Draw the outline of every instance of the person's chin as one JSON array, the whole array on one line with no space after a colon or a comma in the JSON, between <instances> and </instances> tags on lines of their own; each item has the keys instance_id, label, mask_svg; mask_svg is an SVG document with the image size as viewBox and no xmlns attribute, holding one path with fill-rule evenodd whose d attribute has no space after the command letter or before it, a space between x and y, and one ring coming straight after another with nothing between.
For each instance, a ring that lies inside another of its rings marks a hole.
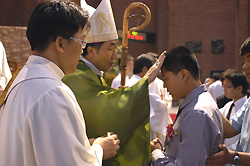
<instances>
[{"instance_id":1,"label":"person's chin","mask_svg":"<svg viewBox=\"0 0 250 166\"><path fill-rule=\"evenodd\" d=\"M246 75L247 79L247 82L250 83L250 75Z\"/></svg>"},{"instance_id":2,"label":"person's chin","mask_svg":"<svg viewBox=\"0 0 250 166\"><path fill-rule=\"evenodd\" d=\"M111 70L112 66L110 67L109 67L102 71L105 72L109 72Z\"/></svg>"}]
</instances>

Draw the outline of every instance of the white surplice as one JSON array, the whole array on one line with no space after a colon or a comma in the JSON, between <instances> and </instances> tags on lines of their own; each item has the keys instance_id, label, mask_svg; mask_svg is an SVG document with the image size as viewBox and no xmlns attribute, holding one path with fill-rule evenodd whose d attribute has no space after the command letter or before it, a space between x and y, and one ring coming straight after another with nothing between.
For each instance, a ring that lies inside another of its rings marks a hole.
<instances>
[{"instance_id":1,"label":"white surplice","mask_svg":"<svg viewBox=\"0 0 250 166\"><path fill-rule=\"evenodd\" d=\"M168 110L171 108L172 104L172 96L168 93L166 88L163 88L163 81L156 77L154 81L153 82L149 84L149 92L150 108L151 112L155 112L154 113L150 118L150 139L152 140L158 136L163 143L164 143L166 134L166 128L169 122L169 114ZM137 83L141 78L140 76L134 74L129 80L129 81L128 85L131 86Z\"/></svg>"},{"instance_id":2,"label":"white surplice","mask_svg":"<svg viewBox=\"0 0 250 166\"><path fill-rule=\"evenodd\" d=\"M0 84L3 88L4 89L8 82L11 78L12 76L7 60L6 53L3 45L1 41L0 42Z\"/></svg>"},{"instance_id":3,"label":"white surplice","mask_svg":"<svg viewBox=\"0 0 250 166\"><path fill-rule=\"evenodd\" d=\"M29 57L28 61L14 81L9 91L9 95L5 104L0 111L0 165L7 166L33 166L37 165L46 166L67 166L72 165L95 166L102 166L103 151L101 145L95 145L91 146L86 135L85 126L85 122L80 108L73 93L68 86L61 82L61 80L64 74L60 68L50 61L42 57L33 55Z\"/></svg>"}]
</instances>

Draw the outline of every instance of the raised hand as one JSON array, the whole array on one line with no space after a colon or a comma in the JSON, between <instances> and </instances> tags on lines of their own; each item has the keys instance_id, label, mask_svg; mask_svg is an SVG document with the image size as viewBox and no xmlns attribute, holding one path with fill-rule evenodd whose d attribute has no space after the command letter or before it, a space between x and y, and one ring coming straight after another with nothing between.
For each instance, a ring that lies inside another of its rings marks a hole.
<instances>
[{"instance_id":1,"label":"raised hand","mask_svg":"<svg viewBox=\"0 0 250 166\"><path fill-rule=\"evenodd\" d=\"M148 70L144 77L147 77L148 79L148 84L149 84L154 81L154 80L158 74L164 61L165 57L165 55L166 51L164 51L160 56L153 66Z\"/></svg>"}]
</instances>

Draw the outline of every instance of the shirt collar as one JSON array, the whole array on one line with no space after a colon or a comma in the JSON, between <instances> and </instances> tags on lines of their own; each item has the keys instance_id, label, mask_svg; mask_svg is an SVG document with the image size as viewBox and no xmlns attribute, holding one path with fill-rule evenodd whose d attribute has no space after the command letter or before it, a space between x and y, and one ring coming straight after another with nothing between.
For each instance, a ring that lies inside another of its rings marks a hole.
<instances>
[{"instance_id":1,"label":"shirt collar","mask_svg":"<svg viewBox=\"0 0 250 166\"><path fill-rule=\"evenodd\" d=\"M104 72L97 69L94 65L81 55L80 58L81 60L85 62L87 66L88 66L98 75L103 76L103 74Z\"/></svg>"},{"instance_id":2,"label":"shirt collar","mask_svg":"<svg viewBox=\"0 0 250 166\"><path fill-rule=\"evenodd\" d=\"M135 74L133 74L131 78L132 78L132 77L137 79L141 79L141 77Z\"/></svg>"},{"instance_id":3,"label":"shirt collar","mask_svg":"<svg viewBox=\"0 0 250 166\"><path fill-rule=\"evenodd\" d=\"M244 103L247 99L247 95L244 96L236 101L234 102L235 106L236 106L242 103L243 101Z\"/></svg>"},{"instance_id":4,"label":"shirt collar","mask_svg":"<svg viewBox=\"0 0 250 166\"><path fill-rule=\"evenodd\" d=\"M190 102L196 97L202 93L207 91L207 89L205 85L203 84L199 86L191 91L185 98L183 102L180 107L180 109L184 107L185 106Z\"/></svg>"},{"instance_id":5,"label":"shirt collar","mask_svg":"<svg viewBox=\"0 0 250 166\"><path fill-rule=\"evenodd\" d=\"M28 63L32 64L30 63L37 64L41 64L45 66L51 71L61 80L64 76L65 75L61 69L55 64L49 60L43 57L35 55L31 55L28 60L26 64L27 65Z\"/></svg>"}]
</instances>

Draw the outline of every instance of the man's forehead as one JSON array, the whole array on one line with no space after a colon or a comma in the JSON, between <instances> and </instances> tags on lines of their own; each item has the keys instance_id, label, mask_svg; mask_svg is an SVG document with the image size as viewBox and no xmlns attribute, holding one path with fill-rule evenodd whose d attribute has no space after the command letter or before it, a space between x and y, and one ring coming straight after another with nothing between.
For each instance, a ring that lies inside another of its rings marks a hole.
<instances>
[{"instance_id":1,"label":"man's forehead","mask_svg":"<svg viewBox=\"0 0 250 166\"><path fill-rule=\"evenodd\" d=\"M226 78L225 78L222 83L232 83L232 81L230 79Z\"/></svg>"},{"instance_id":2,"label":"man's forehead","mask_svg":"<svg viewBox=\"0 0 250 166\"><path fill-rule=\"evenodd\" d=\"M110 41L106 41L104 42L108 45L117 45L118 41L119 40L112 40Z\"/></svg>"},{"instance_id":3,"label":"man's forehead","mask_svg":"<svg viewBox=\"0 0 250 166\"><path fill-rule=\"evenodd\" d=\"M161 68L161 73L163 77L168 75L170 73L164 69L166 68L164 67Z\"/></svg>"}]
</instances>

